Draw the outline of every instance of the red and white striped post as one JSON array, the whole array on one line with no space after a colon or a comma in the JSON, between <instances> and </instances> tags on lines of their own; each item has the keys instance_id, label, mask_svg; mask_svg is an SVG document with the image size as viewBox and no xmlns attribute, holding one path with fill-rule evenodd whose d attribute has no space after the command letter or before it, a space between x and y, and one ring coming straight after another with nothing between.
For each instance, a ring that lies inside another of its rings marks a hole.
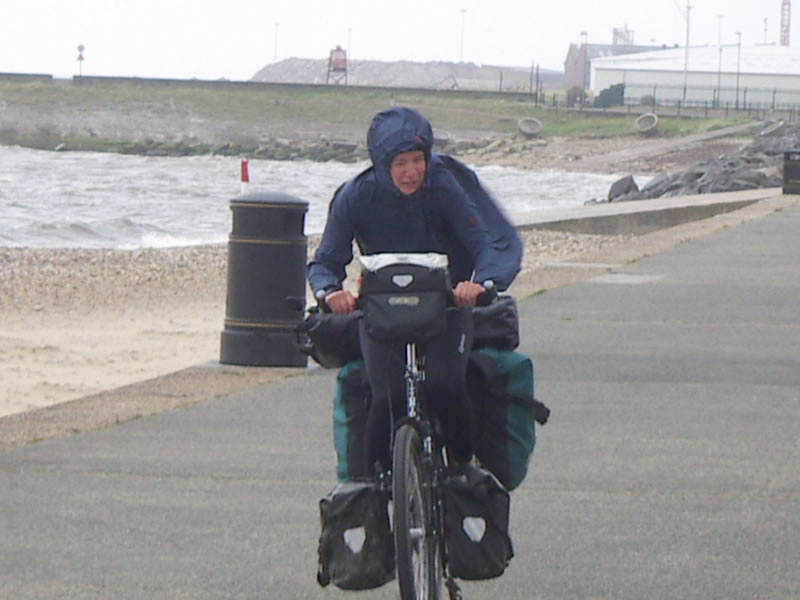
<instances>
[{"instance_id":1,"label":"red and white striped post","mask_svg":"<svg viewBox=\"0 0 800 600\"><path fill-rule=\"evenodd\" d=\"M241 185L240 192L243 194L248 191L249 182L248 161L247 157L241 160L241 169L240 167L241 175Z\"/></svg>"}]
</instances>

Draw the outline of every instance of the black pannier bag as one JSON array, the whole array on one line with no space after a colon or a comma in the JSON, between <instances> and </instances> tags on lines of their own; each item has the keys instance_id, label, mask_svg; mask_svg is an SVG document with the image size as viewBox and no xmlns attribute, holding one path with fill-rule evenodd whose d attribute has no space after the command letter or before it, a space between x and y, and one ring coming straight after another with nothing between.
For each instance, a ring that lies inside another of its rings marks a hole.
<instances>
[{"instance_id":1,"label":"black pannier bag","mask_svg":"<svg viewBox=\"0 0 800 600\"><path fill-rule=\"evenodd\" d=\"M308 355L324 368L339 368L353 361L361 358L361 353L359 333L359 323L362 316L361 310L344 315L339 315L313 308L305 319L294 328L298 339L300 350Z\"/></svg>"},{"instance_id":2,"label":"black pannier bag","mask_svg":"<svg viewBox=\"0 0 800 600\"><path fill-rule=\"evenodd\" d=\"M331 493L320 501L320 512L322 529L318 546L319 560L317 582L324 587L331 583L342 589L355 590L376 588L394 579L394 551L388 513L388 493L379 489L375 484L366 482L348 482L338 484Z\"/></svg>"},{"instance_id":3,"label":"black pannier bag","mask_svg":"<svg viewBox=\"0 0 800 600\"><path fill-rule=\"evenodd\" d=\"M420 343L438 336L443 329L449 294L452 290L447 272L447 255L427 254L399 255L375 255L359 257L366 268L362 272L359 303L364 315L364 321L367 332L374 338L388 341Z\"/></svg>"},{"instance_id":4,"label":"black pannier bag","mask_svg":"<svg viewBox=\"0 0 800 600\"><path fill-rule=\"evenodd\" d=\"M510 496L502 485L491 473L477 467L467 466L459 468L444 479L442 484L445 510L445 536L449 571L455 577L467 580L477 580L493 578L501 575L513 557L513 547L509 534Z\"/></svg>"},{"instance_id":5,"label":"black pannier bag","mask_svg":"<svg viewBox=\"0 0 800 600\"><path fill-rule=\"evenodd\" d=\"M473 340L473 348L492 347L501 350L515 350L519 344L519 323L516 299L511 296L504 295L498 297L497 301L487 306L479 306L472 309L474 329Z\"/></svg>"}]
</instances>

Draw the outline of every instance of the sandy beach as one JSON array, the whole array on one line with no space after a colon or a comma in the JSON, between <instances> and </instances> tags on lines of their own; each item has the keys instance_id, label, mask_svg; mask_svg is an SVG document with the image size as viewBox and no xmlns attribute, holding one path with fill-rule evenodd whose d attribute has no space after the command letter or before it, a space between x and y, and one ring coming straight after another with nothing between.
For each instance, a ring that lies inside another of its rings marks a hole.
<instances>
[{"instance_id":1,"label":"sandy beach","mask_svg":"<svg viewBox=\"0 0 800 600\"><path fill-rule=\"evenodd\" d=\"M0 416L61 402L169 372L213 358L224 316L226 248L214 247L132 251L51 249L0 249L0 309L4 318L0 338Z\"/></svg>"}]
</instances>

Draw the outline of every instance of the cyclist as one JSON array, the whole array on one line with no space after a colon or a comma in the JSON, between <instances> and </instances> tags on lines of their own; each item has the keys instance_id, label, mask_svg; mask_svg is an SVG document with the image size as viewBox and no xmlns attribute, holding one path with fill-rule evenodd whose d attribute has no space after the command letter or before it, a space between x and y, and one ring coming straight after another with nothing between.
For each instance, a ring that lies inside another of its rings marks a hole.
<instances>
[{"instance_id":1,"label":"cyclist","mask_svg":"<svg viewBox=\"0 0 800 600\"><path fill-rule=\"evenodd\" d=\"M374 116L366 137L372 166L338 188L330 204L326 226L319 246L307 271L313 294L322 294L333 313L344 314L354 311L357 297L342 288L346 265L351 263L353 239L363 255L390 252L435 252L448 255L450 280L455 283L453 294L457 309L449 311L442 335L425 345L427 378L425 385L442 428L451 459L457 463L469 462L473 456L471 412L465 388L465 372L472 339L472 321L469 309L484 290L483 282L491 280L499 291L506 289L520 269L522 249L518 234L494 203L471 169L449 156L432 152L433 132L429 121L413 108L395 106ZM391 466L390 445L392 422L406 413L402 347L371 338L362 323L359 336L372 398L366 425L363 456L355 469L368 477Z\"/></svg>"}]
</instances>

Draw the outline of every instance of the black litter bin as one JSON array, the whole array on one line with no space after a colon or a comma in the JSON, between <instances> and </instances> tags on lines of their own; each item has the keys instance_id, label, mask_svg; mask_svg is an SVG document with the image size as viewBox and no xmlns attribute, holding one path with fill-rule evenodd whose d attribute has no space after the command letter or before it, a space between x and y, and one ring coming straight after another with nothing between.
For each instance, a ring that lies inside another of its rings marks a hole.
<instances>
[{"instance_id":1,"label":"black litter bin","mask_svg":"<svg viewBox=\"0 0 800 600\"><path fill-rule=\"evenodd\" d=\"M783 185L782 190L784 194L800 194L800 150L792 150L784 152L783 179Z\"/></svg>"},{"instance_id":2,"label":"black litter bin","mask_svg":"<svg viewBox=\"0 0 800 600\"><path fill-rule=\"evenodd\" d=\"M225 364L302 367L307 366L307 356L299 350L293 330L301 317L287 302L287 297L297 297L305 307L307 240L304 231L304 221L309 203L286 194L257 192L238 196L231 201L233 217L232 232L229 236L226 309L224 329L221 335L220 362Z\"/></svg>"}]
</instances>

